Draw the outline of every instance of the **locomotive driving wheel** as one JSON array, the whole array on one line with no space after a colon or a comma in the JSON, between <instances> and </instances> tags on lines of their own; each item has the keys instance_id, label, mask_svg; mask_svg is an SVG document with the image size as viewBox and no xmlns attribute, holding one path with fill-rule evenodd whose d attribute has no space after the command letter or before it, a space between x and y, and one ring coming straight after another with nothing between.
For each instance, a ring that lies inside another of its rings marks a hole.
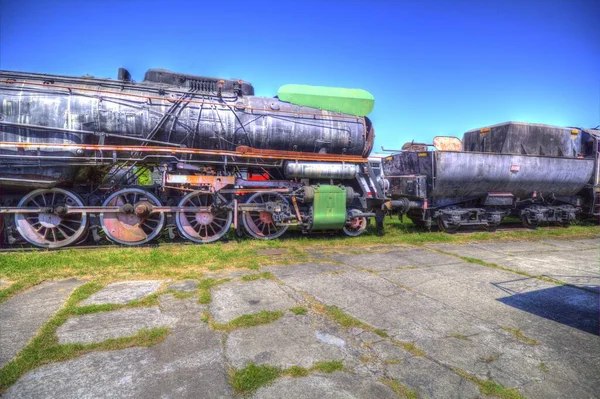
<instances>
[{"instance_id":1,"label":"locomotive driving wheel","mask_svg":"<svg viewBox=\"0 0 600 399\"><path fill-rule=\"evenodd\" d=\"M176 224L181 234L186 238L197 243L208 243L216 241L228 232L232 222L232 210L214 208L214 195L197 192L192 192L184 197L179 204L180 207L192 207L211 208L211 210L198 212L191 211L187 212L177 212L176 217Z\"/></svg>"},{"instance_id":2,"label":"locomotive driving wheel","mask_svg":"<svg viewBox=\"0 0 600 399\"><path fill-rule=\"evenodd\" d=\"M353 218L346 222L345 226L343 228L343 232L347 235L353 237L358 236L364 232L368 225L368 219L365 217L359 217L357 218ZM346 212L348 216L352 216L361 213L361 211L357 209L350 209Z\"/></svg>"},{"instance_id":3,"label":"locomotive driving wheel","mask_svg":"<svg viewBox=\"0 0 600 399\"><path fill-rule=\"evenodd\" d=\"M21 199L17 207L35 207L44 209L39 213L24 213L15 215L15 225L21 236L31 244L45 248L60 248L78 242L86 232L88 219L86 213L79 213L69 214L57 212L63 206L83 206L81 199L75 194L60 188L34 190Z\"/></svg>"},{"instance_id":4,"label":"locomotive driving wheel","mask_svg":"<svg viewBox=\"0 0 600 399\"><path fill-rule=\"evenodd\" d=\"M157 212L153 213L148 212L150 206L160 206L160 202L155 196L148 192L141 189L133 188L126 188L114 193L107 198L103 205L112 207L119 206L122 210L118 212L104 212L100 214L100 222L103 229L109 239L118 243L125 245L138 245L146 243L155 238L160 232L163 226L165 218L164 213Z\"/></svg>"},{"instance_id":5,"label":"locomotive driving wheel","mask_svg":"<svg viewBox=\"0 0 600 399\"><path fill-rule=\"evenodd\" d=\"M259 211L249 211L245 212L242 218L243 225L248 233L255 238L265 240L274 239L280 236L287 230L288 226L279 226L275 224L272 213L265 210ZM259 204L271 203L288 204L287 200L280 194L270 192L272 193L256 193L249 198L245 203L252 204Z\"/></svg>"}]
</instances>

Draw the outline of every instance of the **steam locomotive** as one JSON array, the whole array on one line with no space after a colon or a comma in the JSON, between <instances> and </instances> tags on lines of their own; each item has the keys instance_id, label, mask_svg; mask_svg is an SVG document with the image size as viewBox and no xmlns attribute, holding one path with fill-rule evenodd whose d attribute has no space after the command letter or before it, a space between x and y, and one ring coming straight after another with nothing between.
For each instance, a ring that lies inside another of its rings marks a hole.
<instances>
[{"instance_id":1,"label":"steam locomotive","mask_svg":"<svg viewBox=\"0 0 600 399\"><path fill-rule=\"evenodd\" d=\"M124 245L137 245L149 242L165 232L172 238L177 235L197 243L213 242L224 236L232 226L258 239L271 239L281 236L291 225L304 232L341 231L350 236L357 236L365 230L369 218L379 213L386 196L368 161L374 139L373 125L367 116L374 106L374 98L364 90L288 85L282 87L275 98L254 96L254 86L242 80L212 78L150 69L142 82L134 82L127 70L120 68L117 80L2 71L0 77L0 240L5 246L27 242L39 247L54 248L77 244L91 237L96 241L106 239Z\"/></svg>"}]
</instances>

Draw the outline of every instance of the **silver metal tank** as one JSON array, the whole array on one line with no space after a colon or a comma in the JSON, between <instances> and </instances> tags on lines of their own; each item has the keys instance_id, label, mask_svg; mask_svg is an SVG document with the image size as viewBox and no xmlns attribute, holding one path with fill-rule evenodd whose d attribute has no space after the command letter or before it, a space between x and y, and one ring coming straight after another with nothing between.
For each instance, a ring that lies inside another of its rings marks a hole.
<instances>
[{"instance_id":1,"label":"silver metal tank","mask_svg":"<svg viewBox=\"0 0 600 399\"><path fill-rule=\"evenodd\" d=\"M284 171L286 178L299 178L322 179L353 179L359 171L359 166L356 164L345 163L317 162L287 162L285 165L285 171Z\"/></svg>"},{"instance_id":2,"label":"silver metal tank","mask_svg":"<svg viewBox=\"0 0 600 399\"><path fill-rule=\"evenodd\" d=\"M541 156L527 156L504 154L461 152L445 152L439 151L432 154L435 158L435 164L433 191L429 193L432 197L440 198L478 196L484 195L490 192L509 192L518 197L530 196L534 190L540 194L553 194L557 196L571 196L577 194L591 179L594 169L594 159L565 158Z\"/></svg>"}]
</instances>

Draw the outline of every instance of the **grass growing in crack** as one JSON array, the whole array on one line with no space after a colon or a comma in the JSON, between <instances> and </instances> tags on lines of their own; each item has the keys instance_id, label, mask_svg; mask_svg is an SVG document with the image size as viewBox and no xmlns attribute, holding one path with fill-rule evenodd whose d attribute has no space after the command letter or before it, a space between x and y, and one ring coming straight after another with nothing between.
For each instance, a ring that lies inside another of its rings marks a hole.
<instances>
[{"instance_id":1,"label":"grass growing in crack","mask_svg":"<svg viewBox=\"0 0 600 399\"><path fill-rule=\"evenodd\" d=\"M416 356L423 357L425 357L425 352L417 347L415 343L413 342L408 342L400 341L393 339L392 338L392 343L397 346Z\"/></svg>"},{"instance_id":2,"label":"grass growing in crack","mask_svg":"<svg viewBox=\"0 0 600 399\"><path fill-rule=\"evenodd\" d=\"M351 316L344 312L336 306L324 306L324 311L331 319L345 327L358 327L376 334L382 337L387 338L388 334L384 331L373 327Z\"/></svg>"},{"instance_id":3,"label":"grass growing in crack","mask_svg":"<svg viewBox=\"0 0 600 399\"><path fill-rule=\"evenodd\" d=\"M212 298L211 293L211 288L212 288L218 285L223 284L231 280L230 278L222 279L216 279L209 278L201 280L198 284L197 288L198 292L198 303L205 304L211 303Z\"/></svg>"},{"instance_id":4,"label":"grass growing in crack","mask_svg":"<svg viewBox=\"0 0 600 399\"><path fill-rule=\"evenodd\" d=\"M214 321L208 312L204 315L209 323L211 328L215 330L227 332L238 329L252 327L271 323L277 320L284 315L284 311L262 311L257 313L244 315L234 319L227 323L218 323Z\"/></svg>"},{"instance_id":5,"label":"grass growing in crack","mask_svg":"<svg viewBox=\"0 0 600 399\"><path fill-rule=\"evenodd\" d=\"M309 368L297 366L293 366L287 369L282 369L277 367L266 365L258 365L251 363L241 370L230 369L229 373L231 385L237 393L246 395L251 393L261 387L269 384L277 378L281 376L302 377L306 376L313 372L332 373L336 371L340 371L344 369L343 364L341 360L327 361L318 362Z\"/></svg>"},{"instance_id":6,"label":"grass growing in crack","mask_svg":"<svg viewBox=\"0 0 600 399\"><path fill-rule=\"evenodd\" d=\"M57 329L71 316L107 310L112 308L96 305L85 307L77 307L78 303L103 288L104 284L96 281L92 281L81 286L72 293L65 306L54 315L40 330L37 334L15 358L0 369L0 392L6 389L25 373L45 364L60 361L64 361L92 351L113 350L136 346L148 347L164 340L169 331L166 327L149 330L142 330L133 336L111 339L99 343L87 344L59 344L56 334ZM132 306L138 306L144 302L140 300ZM114 305L118 307L123 307L128 305Z\"/></svg>"},{"instance_id":7,"label":"grass growing in crack","mask_svg":"<svg viewBox=\"0 0 600 399\"><path fill-rule=\"evenodd\" d=\"M305 368L298 366L292 366L291 368L287 369L287 374L293 377L303 377L308 375L309 374L309 370Z\"/></svg>"},{"instance_id":8,"label":"grass growing in crack","mask_svg":"<svg viewBox=\"0 0 600 399\"><path fill-rule=\"evenodd\" d=\"M493 354L485 358L480 358L481 362L486 363L491 363L499 359L500 357L500 355L498 354Z\"/></svg>"},{"instance_id":9,"label":"grass growing in crack","mask_svg":"<svg viewBox=\"0 0 600 399\"><path fill-rule=\"evenodd\" d=\"M270 272L261 272L263 273L258 273L246 275L241 278L241 280L246 281L253 281L261 279L273 279L274 277L272 273Z\"/></svg>"},{"instance_id":10,"label":"grass growing in crack","mask_svg":"<svg viewBox=\"0 0 600 399\"><path fill-rule=\"evenodd\" d=\"M290 311L296 315L303 315L307 313L307 309L305 307L299 306L297 307L291 308Z\"/></svg>"},{"instance_id":11,"label":"grass growing in crack","mask_svg":"<svg viewBox=\"0 0 600 399\"><path fill-rule=\"evenodd\" d=\"M309 370L312 371L317 371L327 373L332 373L336 371L340 371L344 369L343 363L340 359L335 361L323 361L315 363Z\"/></svg>"},{"instance_id":12,"label":"grass growing in crack","mask_svg":"<svg viewBox=\"0 0 600 399\"><path fill-rule=\"evenodd\" d=\"M516 339L525 343L529 345L534 346L539 344L539 341L524 335L521 330L514 328L509 327L501 326L502 329L512 334Z\"/></svg>"},{"instance_id":13,"label":"grass growing in crack","mask_svg":"<svg viewBox=\"0 0 600 399\"><path fill-rule=\"evenodd\" d=\"M520 393L518 389L514 388L507 388L498 383L491 379L485 380L479 378L465 371L460 369L454 368L453 370L458 374L464 378L470 381L479 386L480 392L485 395L499 398L504 399L525 399Z\"/></svg>"},{"instance_id":14,"label":"grass growing in crack","mask_svg":"<svg viewBox=\"0 0 600 399\"><path fill-rule=\"evenodd\" d=\"M539 275L533 275L529 273L514 269L509 268L493 263L484 261L480 259L469 257L462 256L449 252L437 249L428 248L432 251L451 256L458 258L468 263L475 264L508 272L535 279L559 285L569 285L564 282L556 279L545 276ZM573 286L580 289L584 289L584 288L577 286Z\"/></svg>"},{"instance_id":15,"label":"grass growing in crack","mask_svg":"<svg viewBox=\"0 0 600 399\"><path fill-rule=\"evenodd\" d=\"M447 336L448 337L449 337L464 341L470 341L469 337L466 336L458 333L454 333Z\"/></svg>"},{"instance_id":16,"label":"grass growing in crack","mask_svg":"<svg viewBox=\"0 0 600 399\"><path fill-rule=\"evenodd\" d=\"M257 365L252 363L242 369L238 370L230 370L230 381L231 385L237 393L244 394L249 394L261 387L269 384L281 375L281 370L276 367L265 365Z\"/></svg>"},{"instance_id":17,"label":"grass growing in crack","mask_svg":"<svg viewBox=\"0 0 600 399\"><path fill-rule=\"evenodd\" d=\"M549 369L545 363L541 362L539 365L539 369L543 372L546 373L550 370Z\"/></svg>"},{"instance_id":18,"label":"grass growing in crack","mask_svg":"<svg viewBox=\"0 0 600 399\"><path fill-rule=\"evenodd\" d=\"M384 378L380 378L379 381L386 385L396 393L400 398L409 399L418 399L418 395L416 391L412 390L405 385L396 380Z\"/></svg>"}]
</instances>

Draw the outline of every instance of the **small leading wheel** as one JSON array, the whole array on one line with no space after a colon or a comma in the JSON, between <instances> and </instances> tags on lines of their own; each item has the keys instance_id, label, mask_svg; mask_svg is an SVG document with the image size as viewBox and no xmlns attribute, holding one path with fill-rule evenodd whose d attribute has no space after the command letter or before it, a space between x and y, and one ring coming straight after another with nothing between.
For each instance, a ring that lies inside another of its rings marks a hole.
<instances>
[{"instance_id":1,"label":"small leading wheel","mask_svg":"<svg viewBox=\"0 0 600 399\"><path fill-rule=\"evenodd\" d=\"M353 218L346 222L343 228L343 232L347 235L353 237L361 235L367 227L368 223L368 219L365 217L356 217L358 218ZM361 211L357 209L349 209L347 212L347 216L350 217L361 213Z\"/></svg>"},{"instance_id":2,"label":"small leading wheel","mask_svg":"<svg viewBox=\"0 0 600 399\"><path fill-rule=\"evenodd\" d=\"M15 214L15 221L16 227L22 237L30 243L43 248L57 248L76 243L83 237L86 231L88 219L86 213L60 214L56 212L44 212L40 213L31 213ZM65 206L83 206L81 199L75 194L59 188L33 190L18 202L18 207L32 207L45 208L49 210Z\"/></svg>"},{"instance_id":3,"label":"small leading wheel","mask_svg":"<svg viewBox=\"0 0 600 399\"><path fill-rule=\"evenodd\" d=\"M137 188L126 188L114 193L107 198L103 205L112 207L117 206L122 207L124 211L118 212L104 212L100 214L100 222L102 227L108 238L115 242L125 245L138 245L146 243L155 238L160 232L164 224L165 216L163 213L151 213L147 212L148 206L160 206L160 202L155 196L148 192Z\"/></svg>"},{"instance_id":4,"label":"small leading wheel","mask_svg":"<svg viewBox=\"0 0 600 399\"><path fill-rule=\"evenodd\" d=\"M181 234L186 238L197 243L208 243L216 241L226 234L230 227L232 222L232 211L225 209L217 209L213 207L214 203L214 196L210 194L196 192L192 192L184 197L179 204L180 207L202 207L211 208L211 210L199 212L189 211L176 213L176 224Z\"/></svg>"},{"instance_id":5,"label":"small leading wheel","mask_svg":"<svg viewBox=\"0 0 600 399\"><path fill-rule=\"evenodd\" d=\"M288 227L287 225L281 226L276 225L272 217L272 213L265 211L248 211L243 214L242 221L247 232L254 238L265 240L274 239L281 236L286 231ZM287 200L280 194L270 192L272 193L255 193L245 202L249 204L258 204L271 203L288 204Z\"/></svg>"}]
</instances>

